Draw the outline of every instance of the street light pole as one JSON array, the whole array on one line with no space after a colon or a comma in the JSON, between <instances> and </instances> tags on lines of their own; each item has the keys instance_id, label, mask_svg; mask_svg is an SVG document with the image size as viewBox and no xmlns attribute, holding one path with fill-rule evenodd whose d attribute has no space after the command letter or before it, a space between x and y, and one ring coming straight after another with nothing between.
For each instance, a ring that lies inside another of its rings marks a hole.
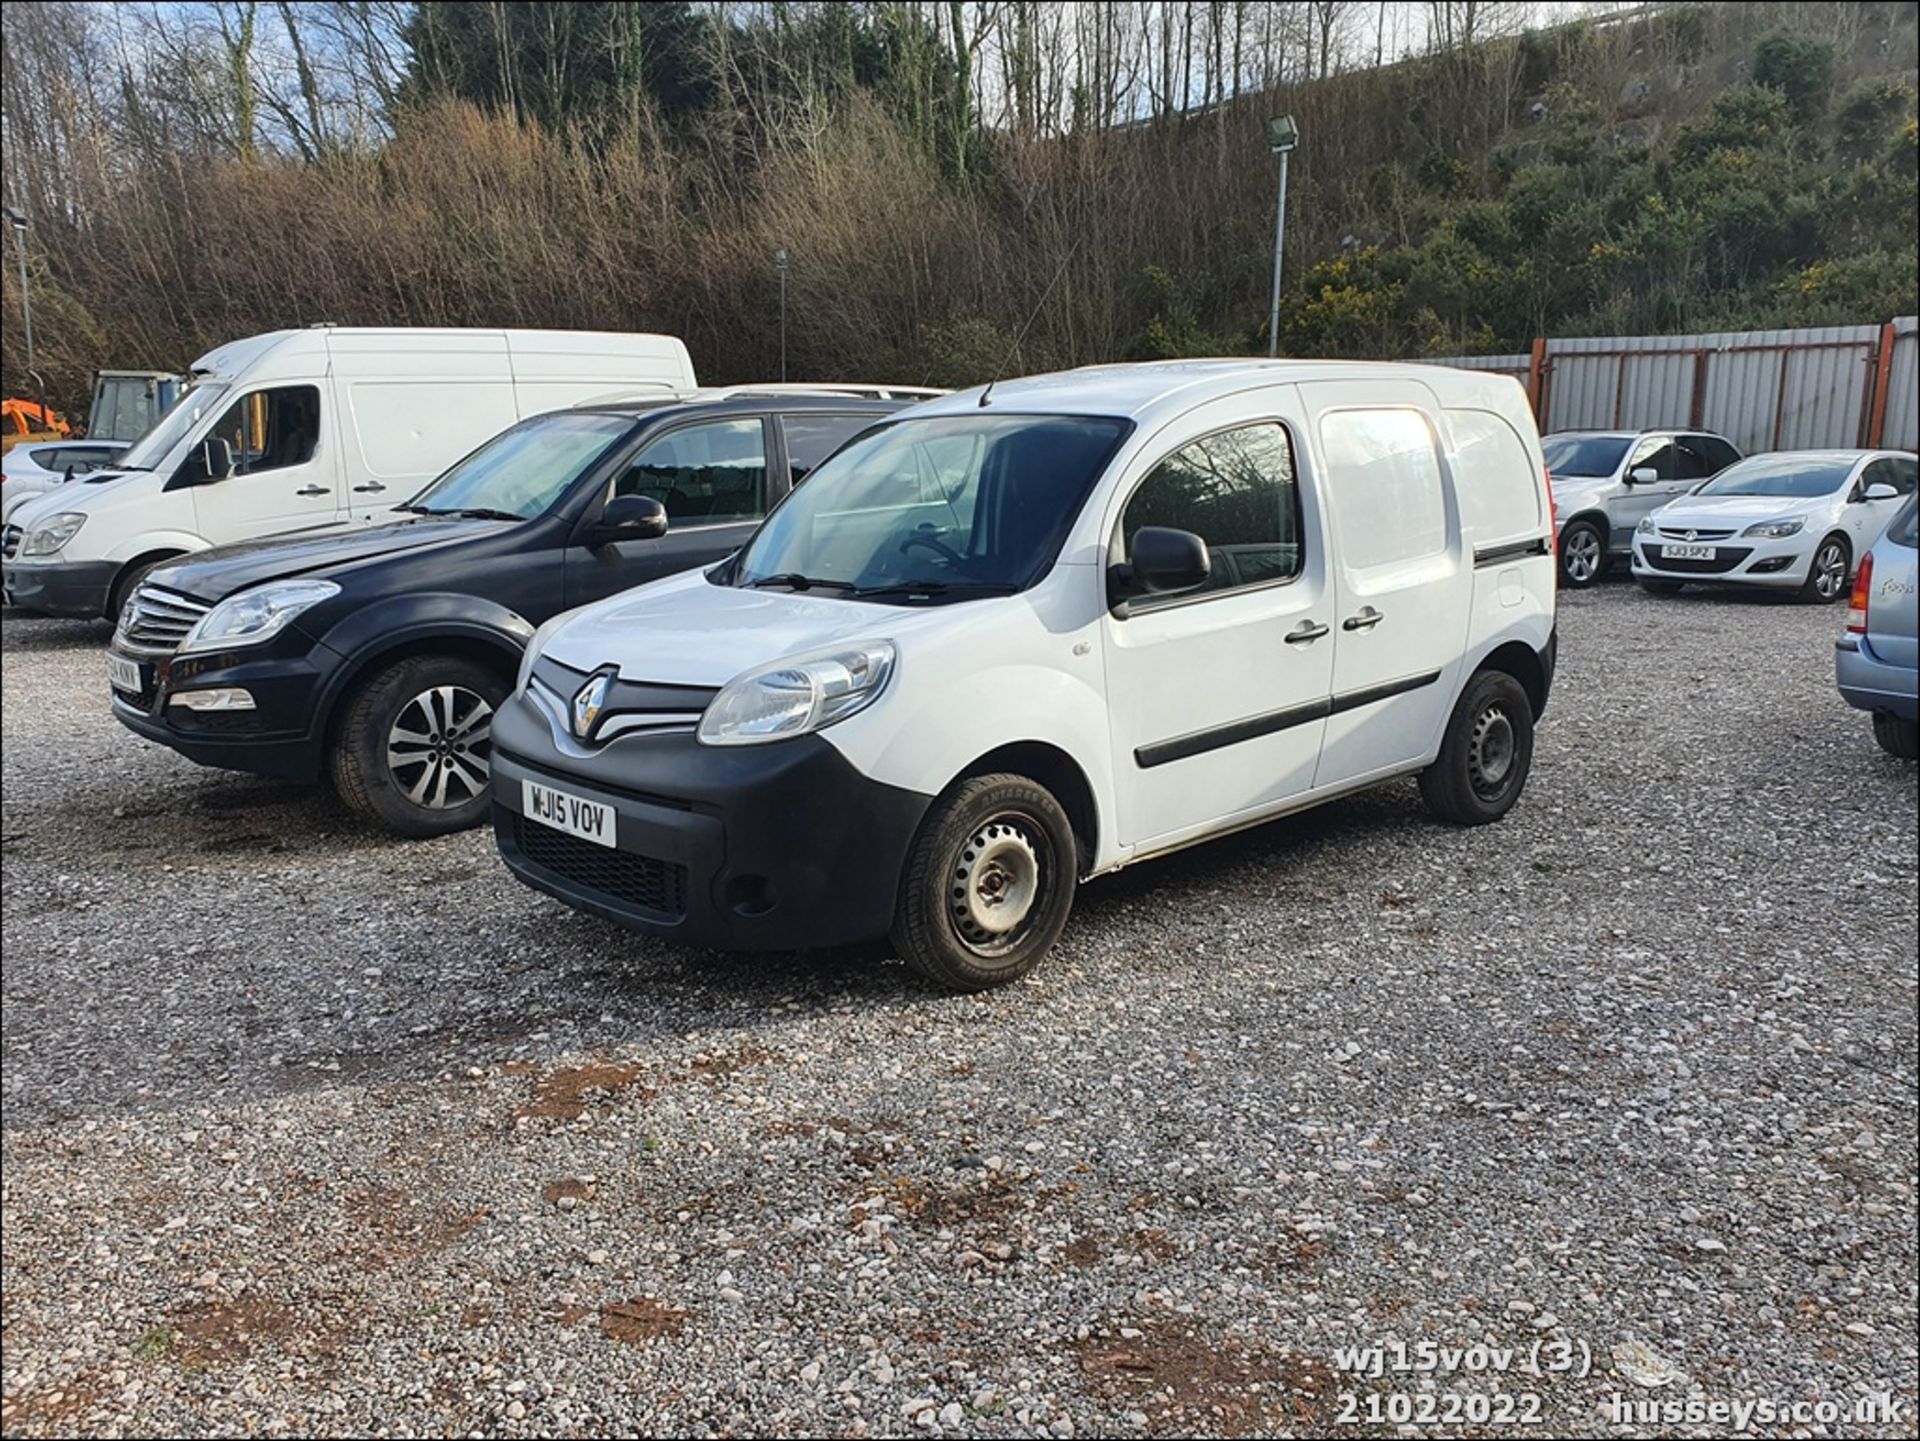
<instances>
[{"instance_id":1,"label":"street light pole","mask_svg":"<svg viewBox=\"0 0 1920 1441\"><path fill-rule=\"evenodd\" d=\"M779 332L780 354L779 376L783 384L787 379L787 279L791 256L785 246L775 249L774 260L779 279Z\"/></svg>"},{"instance_id":2,"label":"street light pole","mask_svg":"<svg viewBox=\"0 0 1920 1441\"><path fill-rule=\"evenodd\" d=\"M1297 145L1298 131L1291 115L1270 119L1267 126L1270 152L1278 156L1279 175L1269 327L1269 357L1276 357L1278 348L1278 326L1281 285L1289 153Z\"/></svg>"},{"instance_id":3,"label":"street light pole","mask_svg":"<svg viewBox=\"0 0 1920 1441\"><path fill-rule=\"evenodd\" d=\"M20 279L26 366L29 374L35 374L35 352L25 245L26 217L11 207L5 207L4 215L15 236Z\"/></svg>"}]
</instances>

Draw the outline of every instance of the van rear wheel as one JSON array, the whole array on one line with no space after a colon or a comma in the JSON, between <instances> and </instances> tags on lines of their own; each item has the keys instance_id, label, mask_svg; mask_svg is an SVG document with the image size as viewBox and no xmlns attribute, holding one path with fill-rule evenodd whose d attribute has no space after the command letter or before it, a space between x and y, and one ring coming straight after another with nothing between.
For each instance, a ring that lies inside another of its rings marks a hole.
<instances>
[{"instance_id":1,"label":"van rear wheel","mask_svg":"<svg viewBox=\"0 0 1920 1441\"><path fill-rule=\"evenodd\" d=\"M1437 818L1458 825L1481 825L1500 819L1516 804L1530 770L1534 746L1534 716L1530 698L1517 680L1502 671L1482 671L1468 683L1450 719L1438 757L1418 778L1427 807Z\"/></svg>"},{"instance_id":2,"label":"van rear wheel","mask_svg":"<svg viewBox=\"0 0 1920 1441\"><path fill-rule=\"evenodd\" d=\"M1070 821L1055 796L1028 777L994 774L967 779L949 790L929 811L909 851L891 937L904 959L930 981L949 991L972 992L1007 984L1030 973L1056 941L1070 913L1077 874L1076 845Z\"/></svg>"},{"instance_id":3,"label":"van rear wheel","mask_svg":"<svg viewBox=\"0 0 1920 1441\"><path fill-rule=\"evenodd\" d=\"M417 838L442 835L479 825L489 814L490 724L509 687L502 675L474 661L450 655L421 655L398 661L373 675L350 702L338 726L329 759L334 788L348 806L400 835Z\"/></svg>"}]
</instances>

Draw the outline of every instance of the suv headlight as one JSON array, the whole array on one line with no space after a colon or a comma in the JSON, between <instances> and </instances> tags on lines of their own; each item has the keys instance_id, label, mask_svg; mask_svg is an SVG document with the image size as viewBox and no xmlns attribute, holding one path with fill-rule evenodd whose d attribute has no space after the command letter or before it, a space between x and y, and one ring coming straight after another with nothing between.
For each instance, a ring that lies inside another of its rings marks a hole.
<instances>
[{"instance_id":1,"label":"suv headlight","mask_svg":"<svg viewBox=\"0 0 1920 1441\"><path fill-rule=\"evenodd\" d=\"M696 738L707 745L742 745L774 741L817 731L865 708L880 695L894 669L896 652L892 642L880 641L825 654L788 660L744 673L723 687L701 718Z\"/></svg>"},{"instance_id":2,"label":"suv headlight","mask_svg":"<svg viewBox=\"0 0 1920 1441\"><path fill-rule=\"evenodd\" d=\"M26 536L21 546L21 554L31 556L51 555L62 549L82 527L87 517L84 513L66 512L53 515Z\"/></svg>"},{"instance_id":3,"label":"suv headlight","mask_svg":"<svg viewBox=\"0 0 1920 1441\"><path fill-rule=\"evenodd\" d=\"M1760 523L1747 527L1743 533L1744 537L1769 538L1784 538L1799 533L1805 526L1805 517L1793 518Z\"/></svg>"},{"instance_id":4,"label":"suv headlight","mask_svg":"<svg viewBox=\"0 0 1920 1441\"><path fill-rule=\"evenodd\" d=\"M271 638L302 612L338 594L341 588L334 582L314 579L269 583L241 592L215 605L186 635L177 650L182 653L256 644Z\"/></svg>"}]
</instances>

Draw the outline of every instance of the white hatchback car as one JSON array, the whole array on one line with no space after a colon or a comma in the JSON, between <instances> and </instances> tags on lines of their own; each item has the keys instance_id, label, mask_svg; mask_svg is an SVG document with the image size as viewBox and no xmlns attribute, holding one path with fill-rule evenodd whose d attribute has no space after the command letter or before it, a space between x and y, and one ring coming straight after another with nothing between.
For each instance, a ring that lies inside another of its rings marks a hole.
<instances>
[{"instance_id":1,"label":"white hatchback car","mask_svg":"<svg viewBox=\"0 0 1920 1441\"><path fill-rule=\"evenodd\" d=\"M998 384L919 405L853 439L780 504L741 551L716 567L652 584L555 618L537 632L491 734L494 813L502 854L521 879L578 907L659 936L734 950L809 948L891 936L903 955L938 984L964 991L1016 980L1038 962L1064 927L1077 881L1391 779L1416 773L1431 810L1463 825L1498 820L1519 798L1553 673L1555 591L1544 467L1525 395L1511 379L1423 366L1228 360L1095 368Z\"/></svg>"},{"instance_id":2,"label":"white hatchback car","mask_svg":"<svg viewBox=\"0 0 1920 1441\"><path fill-rule=\"evenodd\" d=\"M1776 452L1746 458L1638 522L1633 545L1632 573L1645 590L1670 595L1689 583L1749 585L1794 590L1810 602L1831 603L1845 597L1858 558L1866 554L1916 486L1916 459L1912 454L1894 451L1833 450Z\"/></svg>"},{"instance_id":3,"label":"white hatchback car","mask_svg":"<svg viewBox=\"0 0 1920 1441\"><path fill-rule=\"evenodd\" d=\"M127 449L126 442L82 439L18 445L0 460L0 522L8 518L19 506L75 477L94 473L112 465Z\"/></svg>"}]
</instances>

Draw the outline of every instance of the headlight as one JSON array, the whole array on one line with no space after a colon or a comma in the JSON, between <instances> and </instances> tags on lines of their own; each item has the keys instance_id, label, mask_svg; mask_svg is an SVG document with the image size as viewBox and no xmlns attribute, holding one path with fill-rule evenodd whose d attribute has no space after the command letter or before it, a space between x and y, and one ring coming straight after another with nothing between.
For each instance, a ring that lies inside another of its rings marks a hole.
<instances>
[{"instance_id":1,"label":"headlight","mask_svg":"<svg viewBox=\"0 0 1920 1441\"><path fill-rule=\"evenodd\" d=\"M178 648L180 653L256 644L271 638L302 612L340 593L338 584L323 580L295 580L262 585L239 593L217 604L190 629Z\"/></svg>"},{"instance_id":2,"label":"headlight","mask_svg":"<svg viewBox=\"0 0 1920 1441\"><path fill-rule=\"evenodd\" d=\"M516 694L525 689L530 679L533 665L545 642L570 613L564 612L550 618L537 627L522 655L514 689Z\"/></svg>"},{"instance_id":3,"label":"headlight","mask_svg":"<svg viewBox=\"0 0 1920 1441\"><path fill-rule=\"evenodd\" d=\"M1799 533L1805 526L1805 517L1794 518L1756 524L1748 527L1742 534L1746 537L1769 538L1784 538Z\"/></svg>"},{"instance_id":4,"label":"headlight","mask_svg":"<svg viewBox=\"0 0 1920 1441\"><path fill-rule=\"evenodd\" d=\"M863 709L880 695L895 666L896 650L890 642L880 641L837 652L785 661L748 672L728 683L709 706L698 725L697 739L707 745L740 745L768 742L817 731Z\"/></svg>"},{"instance_id":5,"label":"headlight","mask_svg":"<svg viewBox=\"0 0 1920 1441\"><path fill-rule=\"evenodd\" d=\"M1641 518L1637 526L1637 532L1641 534L1653 534L1656 528L1651 515Z\"/></svg>"},{"instance_id":6,"label":"headlight","mask_svg":"<svg viewBox=\"0 0 1920 1441\"><path fill-rule=\"evenodd\" d=\"M26 536L21 547L21 553L29 556L50 555L62 549L82 527L87 517L84 513L68 512L53 515Z\"/></svg>"}]
</instances>

